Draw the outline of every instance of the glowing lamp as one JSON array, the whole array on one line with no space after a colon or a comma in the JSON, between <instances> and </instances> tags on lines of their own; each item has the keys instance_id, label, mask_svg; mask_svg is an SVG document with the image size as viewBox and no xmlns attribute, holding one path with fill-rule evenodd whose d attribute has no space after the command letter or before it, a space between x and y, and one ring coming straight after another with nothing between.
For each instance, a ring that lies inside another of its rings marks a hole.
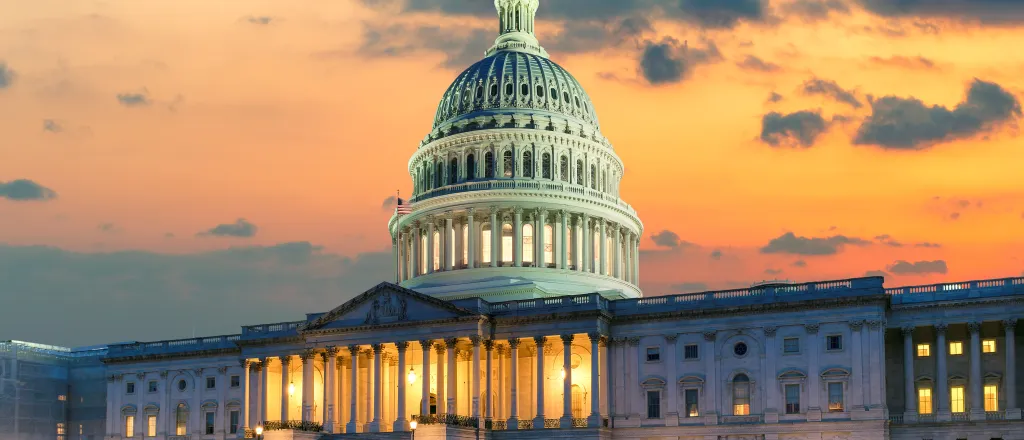
<instances>
[{"instance_id":1,"label":"glowing lamp","mask_svg":"<svg viewBox=\"0 0 1024 440\"><path fill-rule=\"evenodd\" d=\"M410 426L411 430L415 430L416 429L418 424L416 424L418 423L414 420L410 422Z\"/></svg>"},{"instance_id":2,"label":"glowing lamp","mask_svg":"<svg viewBox=\"0 0 1024 440\"><path fill-rule=\"evenodd\" d=\"M289 383L288 390L288 394L289 396L293 396L295 392L295 386L293 382L291 383Z\"/></svg>"},{"instance_id":3,"label":"glowing lamp","mask_svg":"<svg viewBox=\"0 0 1024 440\"><path fill-rule=\"evenodd\" d=\"M414 384L417 378L417 376L414 370L415 369L410 368L410 370L408 374L407 375L407 380L409 384Z\"/></svg>"},{"instance_id":4,"label":"glowing lamp","mask_svg":"<svg viewBox=\"0 0 1024 440\"><path fill-rule=\"evenodd\" d=\"M262 435L264 428L263 430L263 426L260 425L255 428L255 431L256 435Z\"/></svg>"},{"instance_id":5,"label":"glowing lamp","mask_svg":"<svg viewBox=\"0 0 1024 440\"><path fill-rule=\"evenodd\" d=\"M562 368L560 372L561 378L563 380L567 379L566 378L566 372L564 368Z\"/></svg>"}]
</instances>

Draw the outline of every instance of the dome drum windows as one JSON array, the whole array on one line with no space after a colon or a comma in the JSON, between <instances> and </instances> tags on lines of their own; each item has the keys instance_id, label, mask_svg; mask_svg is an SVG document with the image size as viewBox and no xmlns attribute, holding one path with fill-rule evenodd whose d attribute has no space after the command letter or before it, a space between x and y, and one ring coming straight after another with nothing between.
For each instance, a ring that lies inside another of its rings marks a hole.
<instances>
[{"instance_id":1,"label":"dome drum windows","mask_svg":"<svg viewBox=\"0 0 1024 440\"><path fill-rule=\"evenodd\" d=\"M552 179L552 168L551 157L550 153L544 153L542 156L542 178L547 179Z\"/></svg>"},{"instance_id":2,"label":"dome drum windows","mask_svg":"<svg viewBox=\"0 0 1024 440\"><path fill-rule=\"evenodd\" d=\"M563 155L560 159L560 179L564 182L569 182L569 164L568 157Z\"/></svg>"},{"instance_id":3,"label":"dome drum windows","mask_svg":"<svg viewBox=\"0 0 1024 440\"><path fill-rule=\"evenodd\" d=\"M536 95L540 98L544 98L544 88L542 85L538 84L536 87Z\"/></svg>"},{"instance_id":4,"label":"dome drum windows","mask_svg":"<svg viewBox=\"0 0 1024 440\"><path fill-rule=\"evenodd\" d=\"M474 154L471 153L467 155L466 164L466 168L467 180L472 180L476 179L476 162Z\"/></svg>"},{"instance_id":5,"label":"dome drum windows","mask_svg":"<svg viewBox=\"0 0 1024 440\"><path fill-rule=\"evenodd\" d=\"M508 178L512 178L514 175L514 166L513 155L512 151L505 151L503 154L503 177Z\"/></svg>"},{"instance_id":6,"label":"dome drum windows","mask_svg":"<svg viewBox=\"0 0 1024 440\"><path fill-rule=\"evenodd\" d=\"M458 163L458 159L453 157L450 161L449 173L448 178L448 184L453 185L457 183L459 174Z\"/></svg>"},{"instance_id":7,"label":"dome drum windows","mask_svg":"<svg viewBox=\"0 0 1024 440\"><path fill-rule=\"evenodd\" d=\"M530 151L524 151L522 157L522 176L529 178L534 178L534 170L533 153Z\"/></svg>"},{"instance_id":8,"label":"dome drum windows","mask_svg":"<svg viewBox=\"0 0 1024 440\"><path fill-rule=\"evenodd\" d=\"M576 185L584 185L584 178L585 174L584 171L584 167L582 159L577 160L576 173Z\"/></svg>"},{"instance_id":9,"label":"dome drum windows","mask_svg":"<svg viewBox=\"0 0 1024 440\"><path fill-rule=\"evenodd\" d=\"M495 177L495 171L494 154L491 152L487 152L485 155L485 178L492 179Z\"/></svg>"}]
</instances>

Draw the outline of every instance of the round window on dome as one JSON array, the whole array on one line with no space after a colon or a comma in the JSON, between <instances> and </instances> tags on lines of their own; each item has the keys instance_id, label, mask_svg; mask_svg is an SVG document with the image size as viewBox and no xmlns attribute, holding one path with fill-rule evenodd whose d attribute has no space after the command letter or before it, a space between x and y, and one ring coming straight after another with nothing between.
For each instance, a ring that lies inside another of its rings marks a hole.
<instances>
[{"instance_id":1,"label":"round window on dome","mask_svg":"<svg viewBox=\"0 0 1024 440\"><path fill-rule=\"evenodd\" d=\"M513 84L509 83L507 83L505 87L505 94L510 96L511 95L514 93L514 88Z\"/></svg>"},{"instance_id":2,"label":"round window on dome","mask_svg":"<svg viewBox=\"0 0 1024 440\"><path fill-rule=\"evenodd\" d=\"M557 100L557 90L553 87L551 87L550 90L550 95L554 98L552 99Z\"/></svg>"},{"instance_id":3,"label":"round window on dome","mask_svg":"<svg viewBox=\"0 0 1024 440\"><path fill-rule=\"evenodd\" d=\"M543 98L544 96L544 89L542 85L537 85L536 88L536 93L538 97Z\"/></svg>"},{"instance_id":4,"label":"round window on dome","mask_svg":"<svg viewBox=\"0 0 1024 440\"><path fill-rule=\"evenodd\" d=\"M475 99L481 99L483 96L483 86L481 85L482 86L478 86L476 90Z\"/></svg>"},{"instance_id":5,"label":"round window on dome","mask_svg":"<svg viewBox=\"0 0 1024 440\"><path fill-rule=\"evenodd\" d=\"M496 84L492 84L490 88L490 95L493 96L497 95L498 93L498 85L495 83Z\"/></svg>"},{"instance_id":6,"label":"round window on dome","mask_svg":"<svg viewBox=\"0 0 1024 440\"><path fill-rule=\"evenodd\" d=\"M569 95L567 92L563 92L563 100L565 103L569 103L570 101Z\"/></svg>"},{"instance_id":7,"label":"round window on dome","mask_svg":"<svg viewBox=\"0 0 1024 440\"><path fill-rule=\"evenodd\" d=\"M574 97L575 101L575 105L578 109L580 106L580 101L578 96L576 96Z\"/></svg>"},{"instance_id":8,"label":"round window on dome","mask_svg":"<svg viewBox=\"0 0 1024 440\"><path fill-rule=\"evenodd\" d=\"M734 345L734 354L739 357L743 356L747 353L748 349L747 345L743 342L739 342Z\"/></svg>"}]
</instances>

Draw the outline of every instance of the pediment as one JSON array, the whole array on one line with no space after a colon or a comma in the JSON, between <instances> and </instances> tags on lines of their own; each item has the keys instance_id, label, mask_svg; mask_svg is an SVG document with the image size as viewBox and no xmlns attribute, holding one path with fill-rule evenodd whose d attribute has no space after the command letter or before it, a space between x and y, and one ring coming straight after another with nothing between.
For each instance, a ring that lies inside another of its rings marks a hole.
<instances>
[{"instance_id":1,"label":"pediment","mask_svg":"<svg viewBox=\"0 0 1024 440\"><path fill-rule=\"evenodd\" d=\"M477 315L469 310L455 306L449 302L434 298L394 284L385 282L380 284L351 300L311 321L303 328L302 332L340 328L394 324L408 322L442 320Z\"/></svg>"}]
</instances>

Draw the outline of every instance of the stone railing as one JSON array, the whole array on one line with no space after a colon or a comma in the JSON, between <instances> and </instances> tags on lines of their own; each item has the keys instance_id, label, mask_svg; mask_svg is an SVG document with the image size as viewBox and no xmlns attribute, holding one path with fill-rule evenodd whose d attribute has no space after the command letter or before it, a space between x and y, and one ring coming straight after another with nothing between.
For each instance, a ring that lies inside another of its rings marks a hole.
<instances>
[{"instance_id":1,"label":"stone railing","mask_svg":"<svg viewBox=\"0 0 1024 440\"><path fill-rule=\"evenodd\" d=\"M544 421L544 426L543 428L547 429L560 428L560 419L553 419L545 418Z\"/></svg>"},{"instance_id":2,"label":"stone railing","mask_svg":"<svg viewBox=\"0 0 1024 440\"><path fill-rule=\"evenodd\" d=\"M636 211L632 206L613 194L566 182L543 179L500 179L494 178L494 180L485 180L464 182L432 189L416 195L409 200L413 202L419 202L442 196L468 192L492 190L528 190L560 192L602 201L623 210L631 215L636 216Z\"/></svg>"},{"instance_id":3,"label":"stone railing","mask_svg":"<svg viewBox=\"0 0 1024 440\"><path fill-rule=\"evenodd\" d=\"M588 425L588 419L586 418L572 418L572 420L571 424L573 428L586 428Z\"/></svg>"},{"instance_id":4,"label":"stone railing","mask_svg":"<svg viewBox=\"0 0 1024 440\"><path fill-rule=\"evenodd\" d=\"M951 421L956 422L964 422L969 421L969 413L965 412L953 412L951 416Z\"/></svg>"},{"instance_id":5,"label":"stone railing","mask_svg":"<svg viewBox=\"0 0 1024 440\"><path fill-rule=\"evenodd\" d=\"M471 428L479 428L479 419L475 417L465 416L454 414L438 414L436 415L420 415L416 416L417 423L424 425L429 425L438 424L452 426L457 426Z\"/></svg>"},{"instance_id":6,"label":"stone railing","mask_svg":"<svg viewBox=\"0 0 1024 440\"><path fill-rule=\"evenodd\" d=\"M910 286L884 289L890 297L893 304L900 304L950 300L1004 296L1018 294L1024 294L1024 277L983 280L915 286Z\"/></svg>"},{"instance_id":7,"label":"stone railing","mask_svg":"<svg viewBox=\"0 0 1024 440\"><path fill-rule=\"evenodd\" d=\"M229 335L225 336L218 336L147 342L137 342L122 344L113 344L108 347L107 356L113 358L132 356L164 354L170 353L238 348L236 342L240 340L240 335Z\"/></svg>"},{"instance_id":8,"label":"stone railing","mask_svg":"<svg viewBox=\"0 0 1024 440\"><path fill-rule=\"evenodd\" d=\"M309 432L321 432L323 427L320 423L311 421L291 420L286 421L264 421L263 426L265 431L286 430L293 430Z\"/></svg>"},{"instance_id":9,"label":"stone railing","mask_svg":"<svg viewBox=\"0 0 1024 440\"><path fill-rule=\"evenodd\" d=\"M172 435L167 437L168 440L191 440L191 436L189 435ZM255 436L254 434L253 437L245 437L248 438L254 438Z\"/></svg>"},{"instance_id":10,"label":"stone railing","mask_svg":"<svg viewBox=\"0 0 1024 440\"><path fill-rule=\"evenodd\" d=\"M496 430L507 430L507 421L505 420L492 420L491 422L490 420L490 425L487 429Z\"/></svg>"},{"instance_id":11,"label":"stone railing","mask_svg":"<svg viewBox=\"0 0 1024 440\"><path fill-rule=\"evenodd\" d=\"M257 338L277 336L292 334L296 334L300 326L307 321L292 321L279 323L242 326L242 336L246 338Z\"/></svg>"},{"instance_id":12,"label":"stone railing","mask_svg":"<svg viewBox=\"0 0 1024 440\"><path fill-rule=\"evenodd\" d=\"M529 430L533 429L533 420L531 419L526 419L524 420L519 420L518 423L518 429L521 430Z\"/></svg>"},{"instance_id":13,"label":"stone railing","mask_svg":"<svg viewBox=\"0 0 1024 440\"><path fill-rule=\"evenodd\" d=\"M985 416L986 420L1004 420L1006 419L1004 411L986 411Z\"/></svg>"},{"instance_id":14,"label":"stone railing","mask_svg":"<svg viewBox=\"0 0 1024 440\"><path fill-rule=\"evenodd\" d=\"M762 423L762 415L723 415L719 416L721 424L747 424Z\"/></svg>"},{"instance_id":15,"label":"stone railing","mask_svg":"<svg viewBox=\"0 0 1024 440\"><path fill-rule=\"evenodd\" d=\"M919 414L918 417L918 423L935 423L936 421L936 415L934 414Z\"/></svg>"},{"instance_id":16,"label":"stone railing","mask_svg":"<svg viewBox=\"0 0 1024 440\"><path fill-rule=\"evenodd\" d=\"M889 418L889 423L895 425L902 425L904 421L904 419L903 415L890 415Z\"/></svg>"},{"instance_id":17,"label":"stone railing","mask_svg":"<svg viewBox=\"0 0 1024 440\"><path fill-rule=\"evenodd\" d=\"M579 310L592 310L597 309L608 310L610 301L597 293L580 295L521 300L486 304L486 313L497 315L515 315L521 312L531 313L535 311L554 312L569 312Z\"/></svg>"}]
</instances>

